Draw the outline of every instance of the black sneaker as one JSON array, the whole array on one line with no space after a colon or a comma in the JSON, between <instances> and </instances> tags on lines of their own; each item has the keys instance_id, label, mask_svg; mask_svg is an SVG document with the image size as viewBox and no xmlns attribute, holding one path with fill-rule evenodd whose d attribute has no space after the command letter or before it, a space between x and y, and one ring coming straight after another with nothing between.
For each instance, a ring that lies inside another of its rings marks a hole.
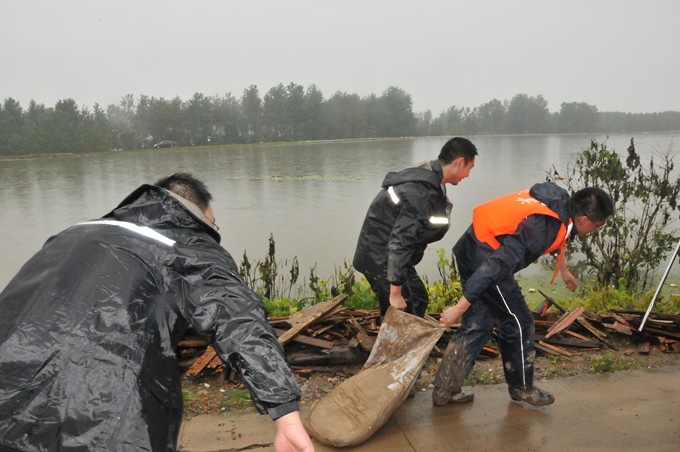
<instances>
[{"instance_id":1,"label":"black sneaker","mask_svg":"<svg viewBox=\"0 0 680 452\"><path fill-rule=\"evenodd\" d=\"M535 406L544 406L552 404L555 400L553 395L547 391L546 391L534 386L533 388L529 389L516 388L510 387L509 392L511 399L515 401L522 401Z\"/></svg>"}]
</instances>

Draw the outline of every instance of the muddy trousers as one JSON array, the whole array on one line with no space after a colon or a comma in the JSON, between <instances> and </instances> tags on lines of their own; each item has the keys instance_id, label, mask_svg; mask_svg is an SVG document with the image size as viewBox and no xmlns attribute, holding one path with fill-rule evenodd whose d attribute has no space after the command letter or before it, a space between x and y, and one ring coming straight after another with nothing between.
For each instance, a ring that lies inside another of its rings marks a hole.
<instances>
[{"instance_id":1,"label":"muddy trousers","mask_svg":"<svg viewBox=\"0 0 680 452\"><path fill-rule=\"evenodd\" d=\"M449 365L450 371L465 378L469 375L483 347L491 336L493 328L496 326L506 382L511 387L526 389L533 387L534 362L534 345L535 335L533 315L527 306L519 286L513 277L508 277L486 290L478 300L473 301L471 306L464 314L461 320L461 326L451 338L446 354L452 354L456 356ZM462 284L465 288L465 279L461 273Z\"/></svg>"},{"instance_id":2,"label":"muddy trousers","mask_svg":"<svg viewBox=\"0 0 680 452\"><path fill-rule=\"evenodd\" d=\"M408 269L406 282L402 286L402 294L407 304L406 312L422 317L425 315L428 302L428 293L422 280L417 273L414 267ZM387 280L386 273L379 275L365 274L366 278L375 294L379 304L381 313L381 318L385 316L387 310L390 306L390 282Z\"/></svg>"}]
</instances>

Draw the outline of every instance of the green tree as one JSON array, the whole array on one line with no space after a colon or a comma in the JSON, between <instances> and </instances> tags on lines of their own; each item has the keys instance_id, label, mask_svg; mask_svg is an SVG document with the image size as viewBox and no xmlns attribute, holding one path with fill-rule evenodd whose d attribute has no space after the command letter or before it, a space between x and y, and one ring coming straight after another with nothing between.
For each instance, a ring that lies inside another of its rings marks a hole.
<instances>
[{"instance_id":1,"label":"green tree","mask_svg":"<svg viewBox=\"0 0 680 452\"><path fill-rule=\"evenodd\" d=\"M482 105L478 108L476 113L478 117L479 128L478 133L483 134L498 134L503 133L506 113L506 105L498 99L492 99L492 100Z\"/></svg>"},{"instance_id":2,"label":"green tree","mask_svg":"<svg viewBox=\"0 0 680 452\"><path fill-rule=\"evenodd\" d=\"M188 136L188 140L187 144L194 146L207 145L210 141L214 132L215 110L216 100L211 97L207 97L200 93L195 93L192 98L182 106L182 113L184 117L184 133Z\"/></svg>"},{"instance_id":3,"label":"green tree","mask_svg":"<svg viewBox=\"0 0 680 452\"><path fill-rule=\"evenodd\" d=\"M321 109L322 113L323 129L322 138L332 139L355 138L360 136L361 125L361 112L363 108L362 102L360 98L357 94L350 94L338 91L327 101L323 103Z\"/></svg>"},{"instance_id":4,"label":"green tree","mask_svg":"<svg viewBox=\"0 0 680 452\"><path fill-rule=\"evenodd\" d=\"M280 83L276 86L271 88L263 97L263 135L266 140L271 141L279 141L289 139L289 119L287 115L288 111L288 93L283 84Z\"/></svg>"},{"instance_id":5,"label":"green tree","mask_svg":"<svg viewBox=\"0 0 680 452\"><path fill-rule=\"evenodd\" d=\"M397 87L391 86L384 91L378 101L377 116L378 136L386 137L405 136L411 136L414 134L416 121L412 109L412 100L410 95L403 90Z\"/></svg>"},{"instance_id":6,"label":"green tree","mask_svg":"<svg viewBox=\"0 0 680 452\"><path fill-rule=\"evenodd\" d=\"M310 140L317 140L322 138L323 134L322 126L323 122L322 117L323 105L324 101L322 92L313 84L306 88L304 96L303 137Z\"/></svg>"},{"instance_id":7,"label":"green tree","mask_svg":"<svg viewBox=\"0 0 680 452\"><path fill-rule=\"evenodd\" d=\"M111 148L116 149L133 149L137 148L139 144L137 140L134 128L135 122L135 102L133 94L127 94L121 100L119 105L108 105L106 114L111 130Z\"/></svg>"},{"instance_id":8,"label":"green tree","mask_svg":"<svg viewBox=\"0 0 680 452\"><path fill-rule=\"evenodd\" d=\"M564 182L570 191L589 186L598 186L610 194L615 204L615 214L605 225L593 234L575 241L573 245L582 257L580 262L596 274L598 282L605 285L625 286L632 290L644 291L649 283L653 272L673 249L680 237L675 227L679 212L680 180L674 172L674 162L669 150L664 156L657 156L661 163L650 157L649 162L642 162L635 149L634 140L630 141L625 161L613 150L608 149L605 142L599 143L593 140L589 149L583 151L576 160L575 164L568 166Z\"/></svg>"},{"instance_id":9,"label":"green tree","mask_svg":"<svg viewBox=\"0 0 680 452\"><path fill-rule=\"evenodd\" d=\"M0 106L0 154L20 154L23 148L22 138L24 117L23 111L19 103L11 98L7 98L2 106Z\"/></svg>"},{"instance_id":10,"label":"green tree","mask_svg":"<svg viewBox=\"0 0 680 452\"><path fill-rule=\"evenodd\" d=\"M286 88L286 98L285 131L284 135L287 140L301 140L305 138L305 125L307 121L307 114L305 102L305 91L303 86L291 82Z\"/></svg>"},{"instance_id":11,"label":"green tree","mask_svg":"<svg viewBox=\"0 0 680 452\"><path fill-rule=\"evenodd\" d=\"M247 134L249 142L259 142L262 138L262 130L263 112L262 101L260 98L258 89L256 85L251 85L249 88L245 89L241 101L241 106L243 114L247 122Z\"/></svg>"},{"instance_id":12,"label":"green tree","mask_svg":"<svg viewBox=\"0 0 680 452\"><path fill-rule=\"evenodd\" d=\"M212 143L237 143L243 141L243 137L248 137L248 123L241 110L241 105L238 99L231 95L231 93L227 93L222 99L216 100L217 104L215 108L215 133L212 139Z\"/></svg>"},{"instance_id":13,"label":"green tree","mask_svg":"<svg viewBox=\"0 0 680 452\"><path fill-rule=\"evenodd\" d=\"M520 134L533 133L542 133L546 131L549 115L549 111L547 107L547 101L540 95L533 97L523 94L517 94L509 103L507 111L507 119L506 124L508 127L507 132Z\"/></svg>"},{"instance_id":14,"label":"green tree","mask_svg":"<svg viewBox=\"0 0 680 452\"><path fill-rule=\"evenodd\" d=\"M597 107L588 104L583 102L573 102L569 103L562 103L559 115L559 132L568 133L581 133L596 132L599 128L599 113Z\"/></svg>"},{"instance_id":15,"label":"green tree","mask_svg":"<svg viewBox=\"0 0 680 452\"><path fill-rule=\"evenodd\" d=\"M432 135L457 135L463 133L463 124L465 117L465 109L454 106L452 106L440 114L432 123Z\"/></svg>"}]
</instances>

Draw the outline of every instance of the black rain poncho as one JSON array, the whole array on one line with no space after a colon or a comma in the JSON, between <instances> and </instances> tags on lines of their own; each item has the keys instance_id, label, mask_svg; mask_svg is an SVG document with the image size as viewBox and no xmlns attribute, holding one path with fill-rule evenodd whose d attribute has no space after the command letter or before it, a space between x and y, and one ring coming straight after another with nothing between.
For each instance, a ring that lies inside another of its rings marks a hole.
<instances>
[{"instance_id":1,"label":"black rain poncho","mask_svg":"<svg viewBox=\"0 0 680 452\"><path fill-rule=\"evenodd\" d=\"M442 239L449 228L451 205L442 187L443 174L438 159L430 163L387 174L382 184L382 189L374 199L367 212L359 237L353 261L354 268L364 274L377 275L386 274L387 278L392 284L401 285L406 281L408 269L420 262L428 244Z\"/></svg>"},{"instance_id":2,"label":"black rain poncho","mask_svg":"<svg viewBox=\"0 0 680 452\"><path fill-rule=\"evenodd\" d=\"M275 418L297 409L300 393L286 363L284 352L267 322L263 301L242 282L233 259L219 244L220 236L162 188L146 185L129 195L120 206L102 219L73 226L49 239L41 250L28 261L0 295L0 445L20 450L61 450L70 448L111 451L174 450L182 415L182 395L175 348L190 324L208 338L221 358L240 371L258 410Z\"/></svg>"}]
</instances>

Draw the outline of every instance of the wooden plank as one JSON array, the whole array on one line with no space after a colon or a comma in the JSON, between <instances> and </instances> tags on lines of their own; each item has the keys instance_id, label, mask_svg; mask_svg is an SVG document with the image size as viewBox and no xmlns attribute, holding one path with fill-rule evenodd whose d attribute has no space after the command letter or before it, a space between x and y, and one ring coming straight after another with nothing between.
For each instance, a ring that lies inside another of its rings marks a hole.
<instances>
[{"instance_id":1,"label":"wooden plank","mask_svg":"<svg viewBox=\"0 0 680 452\"><path fill-rule=\"evenodd\" d=\"M613 350L618 350L613 344L609 343L607 339L607 335L603 332L594 327L590 322L585 319L581 317L577 319L578 323L585 328L601 341L608 347Z\"/></svg>"},{"instance_id":2,"label":"wooden plank","mask_svg":"<svg viewBox=\"0 0 680 452\"><path fill-rule=\"evenodd\" d=\"M631 335L633 334L631 327L622 323L617 320L615 320L613 324L604 323L602 324L604 327L612 329L622 334Z\"/></svg>"},{"instance_id":3,"label":"wooden plank","mask_svg":"<svg viewBox=\"0 0 680 452\"><path fill-rule=\"evenodd\" d=\"M483 346L482 351L487 353L485 354L495 357L499 356L499 353L496 347L491 346L487 344Z\"/></svg>"},{"instance_id":4,"label":"wooden plank","mask_svg":"<svg viewBox=\"0 0 680 452\"><path fill-rule=\"evenodd\" d=\"M364 329L354 317L350 317L350 323L358 332L356 336L360 346L365 350L370 352L375 344L376 338L369 336Z\"/></svg>"},{"instance_id":5,"label":"wooden plank","mask_svg":"<svg viewBox=\"0 0 680 452\"><path fill-rule=\"evenodd\" d=\"M205 347L209 345L209 343L207 339L199 337L185 337L178 342L178 347L187 348L201 347Z\"/></svg>"},{"instance_id":6,"label":"wooden plank","mask_svg":"<svg viewBox=\"0 0 680 452\"><path fill-rule=\"evenodd\" d=\"M568 328L582 313L586 309L583 307L577 307L574 311L564 314L553 326L549 328L547 333L545 337L547 339L556 334L558 334L562 331Z\"/></svg>"},{"instance_id":7,"label":"wooden plank","mask_svg":"<svg viewBox=\"0 0 680 452\"><path fill-rule=\"evenodd\" d=\"M610 316L616 321L631 328L632 328L632 325L623 317L613 312L610 312L608 315Z\"/></svg>"},{"instance_id":8,"label":"wooden plank","mask_svg":"<svg viewBox=\"0 0 680 452\"><path fill-rule=\"evenodd\" d=\"M540 343L537 343L534 345L535 349L550 355L558 356L561 354L547 347L542 346Z\"/></svg>"},{"instance_id":9,"label":"wooden plank","mask_svg":"<svg viewBox=\"0 0 680 452\"><path fill-rule=\"evenodd\" d=\"M583 348L595 348L597 349L601 348L601 343L596 341L585 339L587 340L578 339L574 338L562 337L555 336L548 339L537 335L536 340L540 341L544 341L548 343L553 345L574 347Z\"/></svg>"},{"instance_id":10,"label":"wooden plank","mask_svg":"<svg viewBox=\"0 0 680 452\"><path fill-rule=\"evenodd\" d=\"M571 336L581 340L587 341L591 339L579 333L569 330L565 330L564 333Z\"/></svg>"},{"instance_id":11,"label":"wooden plank","mask_svg":"<svg viewBox=\"0 0 680 452\"><path fill-rule=\"evenodd\" d=\"M209 362L206 367L210 369L214 369L224 364L220 357L216 354Z\"/></svg>"},{"instance_id":12,"label":"wooden plank","mask_svg":"<svg viewBox=\"0 0 680 452\"><path fill-rule=\"evenodd\" d=\"M199 374L210 362L216 355L214 348L208 346L208 348L185 373L185 376L194 376Z\"/></svg>"},{"instance_id":13,"label":"wooden plank","mask_svg":"<svg viewBox=\"0 0 680 452\"><path fill-rule=\"evenodd\" d=\"M558 346L554 345L548 343L543 341L539 341L538 344L555 352L561 355L571 357L576 355Z\"/></svg>"},{"instance_id":14,"label":"wooden plank","mask_svg":"<svg viewBox=\"0 0 680 452\"><path fill-rule=\"evenodd\" d=\"M331 300L314 305L289 317L289 323L293 326L289 330L278 338L280 343L284 345L291 341L296 336L302 332L307 327L323 318L327 314L332 311L346 299L347 295L341 294Z\"/></svg>"},{"instance_id":15,"label":"wooden plank","mask_svg":"<svg viewBox=\"0 0 680 452\"><path fill-rule=\"evenodd\" d=\"M674 339L680 340L680 333L676 333L668 331L659 328L649 327L646 323L644 330L647 333L653 334L658 336L662 336Z\"/></svg>"},{"instance_id":16,"label":"wooden plank","mask_svg":"<svg viewBox=\"0 0 680 452\"><path fill-rule=\"evenodd\" d=\"M292 339L293 342L309 345L325 349L329 349L333 347L333 342L311 337L305 335L299 334ZM274 328L274 331L280 336L288 331L286 330Z\"/></svg>"}]
</instances>

